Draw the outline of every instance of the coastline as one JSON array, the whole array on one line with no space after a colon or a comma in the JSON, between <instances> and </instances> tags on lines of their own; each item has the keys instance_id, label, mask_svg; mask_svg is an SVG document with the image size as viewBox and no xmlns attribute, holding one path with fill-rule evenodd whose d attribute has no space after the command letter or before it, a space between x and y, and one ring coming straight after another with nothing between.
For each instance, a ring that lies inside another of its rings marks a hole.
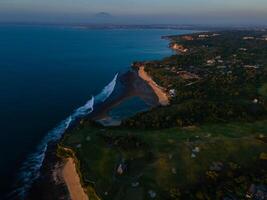
<instances>
[{"instance_id":1,"label":"coastline","mask_svg":"<svg viewBox=\"0 0 267 200\"><path fill-rule=\"evenodd\" d=\"M113 120L111 116L107 113L112 109L119 105L123 102L133 97L139 97L151 107L154 107L159 105L168 105L169 102L167 96L163 91L145 72L140 74L139 72L135 71L128 71L120 77L119 81L123 86L119 94L115 94L115 97L111 98L102 104L93 112L85 118L100 122L103 126L104 122L109 126L115 126L121 124ZM67 158L62 158L62 162L64 162L63 167L60 169L64 183L68 189L69 197L70 195L71 200L89 200L89 198L85 192L85 188L81 185L81 179L77 171L79 170L77 165L75 162L75 157L71 149L63 148L65 152L71 152Z\"/></svg>"},{"instance_id":2,"label":"coastline","mask_svg":"<svg viewBox=\"0 0 267 200\"><path fill-rule=\"evenodd\" d=\"M30 200L34 200L39 199L37 200L60 199L69 199L70 195L69 192L62 175L62 170L65 164L64 160L63 158L58 156L57 152L57 148L58 148L57 144L51 144L48 148L46 153L45 158L40 171L40 175L38 179L34 182L27 195L27 199Z\"/></svg>"},{"instance_id":3,"label":"coastline","mask_svg":"<svg viewBox=\"0 0 267 200\"><path fill-rule=\"evenodd\" d=\"M109 115L109 111L118 106L125 101L134 97L138 97L144 101L149 107L154 107L159 105L158 97L152 88L140 77L136 71L131 70L120 76L118 80L118 87L117 87L119 91L115 91L111 98L102 103L101 105L95 108L94 112L93 112L87 117L89 118L96 121L107 120L112 121L112 119Z\"/></svg>"},{"instance_id":4,"label":"coastline","mask_svg":"<svg viewBox=\"0 0 267 200\"><path fill-rule=\"evenodd\" d=\"M161 105L165 106L169 105L169 100L166 91L154 82L154 81L145 71L143 66L133 70L130 69L119 77L117 82L123 86L118 89L120 91L116 94L112 94L110 98L95 107L94 108L93 112L86 116L79 119L64 132L63 136L78 124L80 124L85 120L92 120L98 122L103 125L112 126L120 126L122 119L119 122L115 120L109 115L109 111L118 106L122 103L134 97L138 97L141 99L151 108ZM63 199L82 200L88 200L89 198L86 193L86 188L83 187L82 178L78 173L79 169L75 160L75 156L71 154L67 158L56 155L56 160L51 160L51 154L56 154L58 148L58 144L62 139L49 147L50 151L45 156L43 165L41 168L40 177L34 182L29 195L30 199L36 199L37 197L41 200L39 192L45 193L45 197L42 199L52 199L56 196L48 193L52 191ZM50 167L46 167L47 164ZM117 89L117 84L115 88ZM55 175L57 180L55 180ZM53 197L46 197L51 196Z\"/></svg>"},{"instance_id":5,"label":"coastline","mask_svg":"<svg viewBox=\"0 0 267 200\"><path fill-rule=\"evenodd\" d=\"M163 88L157 85L149 75L145 71L143 66L138 68L138 71L130 71L124 74L119 80L124 84L124 89L122 89L121 93L116 95L116 97L108 101L103 103L99 108L87 117L88 118L101 123L105 122L108 126L112 126L121 125L116 121L114 121L108 113L111 109L119 105L126 100L136 96L144 100L148 104L152 107L159 105L166 106L170 103L167 95ZM73 157L73 153L71 153L69 158L64 159L64 165L61 169L62 176L65 183L68 189L71 200L89 200L89 198L85 192L85 188L83 188L77 169L78 166L75 163L75 157ZM67 149L63 147L65 151L73 151Z\"/></svg>"},{"instance_id":6,"label":"coastline","mask_svg":"<svg viewBox=\"0 0 267 200\"><path fill-rule=\"evenodd\" d=\"M119 89L121 93L115 94L115 97L109 99L102 104L91 114L77 121L77 123L83 124L83 121L87 119L95 121L106 120L113 120L109 115L109 111L131 97L137 96L141 98L147 102L152 102L156 99L150 96L152 93L156 98L157 103L152 103L151 106L155 106L159 104L163 106L166 106L170 104L167 91L163 88L158 85L145 70L145 66L141 65L135 68L136 70L133 72L130 71L126 73L127 75L122 76L119 81L123 82L125 87ZM74 200L88 200L92 196L88 197L86 194L86 188L83 187L84 180L80 173L79 164L73 150L63 147L63 149L68 156L60 156L61 160L61 163L64 163L59 172L62 176L63 181L68 190L70 198ZM147 91L143 90L146 86L148 89ZM175 170L173 170L173 174L177 174ZM88 140L91 140L90 136ZM195 154L192 155L196 156ZM90 189L87 190L90 191Z\"/></svg>"},{"instance_id":7,"label":"coastline","mask_svg":"<svg viewBox=\"0 0 267 200\"><path fill-rule=\"evenodd\" d=\"M144 66L140 66L139 68L138 66L138 74L140 78L141 78L148 83L155 93L157 95L159 102L162 106L166 106L170 104L169 99L167 94L164 90L164 89L157 85L154 80L150 77L144 69L145 68Z\"/></svg>"},{"instance_id":8,"label":"coastline","mask_svg":"<svg viewBox=\"0 0 267 200\"><path fill-rule=\"evenodd\" d=\"M56 153L59 147L56 143L49 147L49 150L46 154L39 179L35 181L27 199L34 200L37 198L41 200L54 199L56 195L52 195L50 191L51 191L63 199L82 200L88 200L88 198L83 187L78 171L79 171L77 164L76 165L74 155L68 153L64 147L64 149L68 154L67 158L63 156L60 156ZM100 122L102 121L108 121L107 125L112 125L113 121L112 117L109 116L109 111L124 102L133 97L138 97L144 101L151 108L161 104L155 90L150 86L146 80L139 76L138 72L135 70L130 70L118 78L118 83L119 91L115 91L110 98L95 108L94 111L87 116L76 121L64 134L66 133L84 120L92 120ZM40 198L40 193L42 194L43 198Z\"/></svg>"}]
</instances>

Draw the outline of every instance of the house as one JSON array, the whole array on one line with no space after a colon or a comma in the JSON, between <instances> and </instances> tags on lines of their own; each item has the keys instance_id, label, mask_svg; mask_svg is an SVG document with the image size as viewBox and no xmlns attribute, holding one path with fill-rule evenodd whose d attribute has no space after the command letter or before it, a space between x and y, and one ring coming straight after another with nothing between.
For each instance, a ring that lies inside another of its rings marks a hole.
<instances>
[{"instance_id":1,"label":"house","mask_svg":"<svg viewBox=\"0 0 267 200\"><path fill-rule=\"evenodd\" d=\"M211 60L207 60L207 64L210 65L212 65L216 62L215 59L209 59Z\"/></svg>"},{"instance_id":2,"label":"house","mask_svg":"<svg viewBox=\"0 0 267 200\"><path fill-rule=\"evenodd\" d=\"M259 100L255 98L253 101L254 104L256 104L260 101Z\"/></svg>"},{"instance_id":3,"label":"house","mask_svg":"<svg viewBox=\"0 0 267 200\"><path fill-rule=\"evenodd\" d=\"M244 65L244 68L253 69L258 69L259 67L255 65Z\"/></svg>"},{"instance_id":4,"label":"house","mask_svg":"<svg viewBox=\"0 0 267 200\"><path fill-rule=\"evenodd\" d=\"M176 90L175 89L171 89L169 90L169 94L171 97L175 97L176 95Z\"/></svg>"},{"instance_id":5,"label":"house","mask_svg":"<svg viewBox=\"0 0 267 200\"><path fill-rule=\"evenodd\" d=\"M255 38L251 36L247 36L243 37L243 40L254 40Z\"/></svg>"},{"instance_id":6,"label":"house","mask_svg":"<svg viewBox=\"0 0 267 200\"><path fill-rule=\"evenodd\" d=\"M164 69L169 71L170 69L170 67L164 67ZM159 66L162 67L162 65Z\"/></svg>"},{"instance_id":7,"label":"house","mask_svg":"<svg viewBox=\"0 0 267 200\"><path fill-rule=\"evenodd\" d=\"M171 47L172 49L180 52L185 53L189 50L183 46L176 43L172 44Z\"/></svg>"},{"instance_id":8,"label":"house","mask_svg":"<svg viewBox=\"0 0 267 200\"><path fill-rule=\"evenodd\" d=\"M179 77L185 80L196 79L198 79L201 78L197 75L193 73L186 71L178 71L177 73Z\"/></svg>"},{"instance_id":9,"label":"house","mask_svg":"<svg viewBox=\"0 0 267 200\"><path fill-rule=\"evenodd\" d=\"M174 67L172 67L171 70L172 72L176 72L176 68Z\"/></svg>"},{"instance_id":10,"label":"house","mask_svg":"<svg viewBox=\"0 0 267 200\"><path fill-rule=\"evenodd\" d=\"M184 36L181 38L187 41L193 41L195 39L191 36Z\"/></svg>"},{"instance_id":11,"label":"house","mask_svg":"<svg viewBox=\"0 0 267 200\"><path fill-rule=\"evenodd\" d=\"M240 51L247 51L247 49L245 48L239 48Z\"/></svg>"},{"instance_id":12,"label":"house","mask_svg":"<svg viewBox=\"0 0 267 200\"><path fill-rule=\"evenodd\" d=\"M197 36L200 38L208 38L209 36L210 35L202 34Z\"/></svg>"}]
</instances>

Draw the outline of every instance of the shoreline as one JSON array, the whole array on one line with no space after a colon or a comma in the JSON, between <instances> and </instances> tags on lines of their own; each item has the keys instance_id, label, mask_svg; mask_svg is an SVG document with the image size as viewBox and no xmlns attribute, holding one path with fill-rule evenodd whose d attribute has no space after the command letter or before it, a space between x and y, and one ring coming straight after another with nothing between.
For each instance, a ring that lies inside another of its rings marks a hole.
<instances>
[{"instance_id":1,"label":"shoreline","mask_svg":"<svg viewBox=\"0 0 267 200\"><path fill-rule=\"evenodd\" d=\"M86 119L95 121L99 122L102 120L106 120L112 123L112 116L108 115L111 110L130 98L135 97L139 97L148 102L153 102L156 104L151 104L151 107L158 105L164 106L168 106L170 103L169 95L167 90L156 83L149 74L145 70L145 65L140 65L133 71L129 71L121 76L118 82L123 85L118 86L117 91L114 92L111 97L97 107L94 112L87 116L82 119ZM59 172L62 176L64 184L68 188L69 196L72 200L88 200L93 197L87 196L86 191L90 192L90 189L86 189L83 184L83 178L81 174L79 166L79 162L72 149L64 148L63 149L69 152L70 151L69 157L61 157L62 168L60 168ZM76 125L81 121L77 121ZM176 172L172 174L176 174Z\"/></svg>"},{"instance_id":2,"label":"shoreline","mask_svg":"<svg viewBox=\"0 0 267 200\"><path fill-rule=\"evenodd\" d=\"M107 124L111 126L116 125L121 125L114 123L114 119L108 114L109 111L118 106L123 102L133 97L139 97L151 107L154 107L160 104L165 106L164 101L165 99L162 93L160 95L161 99L155 91L156 89L150 86L150 84L142 77L140 77L139 73L135 71L129 71L124 74L119 79L120 83L116 83L123 85L119 94L115 94L114 93L115 97L108 100L102 104L92 113L85 118L100 122L105 120ZM77 171L77 166L75 162L75 157L73 157L73 153L71 153L71 156L67 158L62 160L64 163L61 169L62 178L64 182L67 187L71 200L89 200L89 198L85 191L85 188L82 186L80 177ZM66 148L63 149L67 151L73 151Z\"/></svg>"},{"instance_id":3,"label":"shoreline","mask_svg":"<svg viewBox=\"0 0 267 200\"><path fill-rule=\"evenodd\" d=\"M118 125L114 120L111 115L110 117L108 112L114 108L118 106L123 102L133 97L139 97L151 107L154 107L160 104L165 105L163 100L167 100L161 94L160 99L155 91L156 89L152 87L148 83L144 78L140 76L138 72L129 70L119 78L117 84L121 84L118 89L120 89L119 94L113 94L114 96L102 104L92 113L85 118L90 119L100 122L100 123L105 121L109 126ZM72 153L70 157L66 158L66 160L62 159L64 163L61 169L62 177L64 182L67 187L71 200L89 200L84 187L82 186L80 177L77 171L77 166L75 162L75 158ZM68 149L64 148L64 150L73 151Z\"/></svg>"},{"instance_id":4,"label":"shoreline","mask_svg":"<svg viewBox=\"0 0 267 200\"><path fill-rule=\"evenodd\" d=\"M60 141L51 146L45 156L44 163L41 169L41 176L35 182L30 190L29 199L34 200L38 198L41 200L53 199L56 197L48 191L51 191L64 199L69 198L72 200L88 200L89 197L80 197L78 193L84 193L86 194L81 182L82 181L78 173L79 169L75 162L75 157L71 156L67 158L56 156L57 149L57 145ZM110 122L112 126L113 118L109 116L109 111L118 106L125 101L133 97L138 97L144 101L148 105L152 108L160 104L157 95L148 83L138 75L137 70L129 70L129 71L121 75L117 83L118 90L113 93L110 98L95 108L94 112L76 121L69 129L70 130L83 120L92 120L100 122L102 120ZM63 137L68 131L67 129L63 135ZM40 198L40 192L44 198Z\"/></svg>"},{"instance_id":5,"label":"shoreline","mask_svg":"<svg viewBox=\"0 0 267 200\"><path fill-rule=\"evenodd\" d=\"M133 97L139 97L152 107L159 105L166 106L170 103L167 95L165 91L156 84L152 79L145 71L144 66L140 66L138 71L128 71L120 80L124 85L125 89L122 89L121 94L117 95L115 98L103 103L97 110L88 117L96 121L102 122L107 121L106 123L110 125L121 125L119 124L113 124L114 122L111 116L107 113L112 109L119 105L123 102ZM67 158L65 163L61 170L62 176L65 183L68 189L71 200L89 200L89 198L85 192L85 190L82 185L79 175L77 171L77 167L75 163L75 160L72 156Z\"/></svg>"},{"instance_id":6,"label":"shoreline","mask_svg":"<svg viewBox=\"0 0 267 200\"><path fill-rule=\"evenodd\" d=\"M155 93L157 95L159 102L162 106L166 106L170 104L169 99L167 94L164 90L163 88L162 88L158 85L155 82L148 74L144 69L145 68L144 66L140 66L139 68L138 66L138 74L140 78L141 78L148 83Z\"/></svg>"},{"instance_id":7,"label":"shoreline","mask_svg":"<svg viewBox=\"0 0 267 200\"><path fill-rule=\"evenodd\" d=\"M110 99L109 99L105 102L97 107L94 112L87 117L95 121L97 121L105 120L112 121L113 120L111 116L109 116L109 111L110 111L118 106L122 103L134 97L138 97L144 101L149 107L154 107L159 105L160 104L158 100L157 96L153 89L140 77L139 76L137 72L132 70L130 71L129 69L129 71L122 75L118 80L118 87L117 85L119 91L114 91L115 94L112 95Z\"/></svg>"},{"instance_id":8,"label":"shoreline","mask_svg":"<svg viewBox=\"0 0 267 200\"><path fill-rule=\"evenodd\" d=\"M169 101L168 96L164 90L164 89L157 85L149 75L145 71L143 66L137 70L133 70L129 69L126 73L122 74L118 80L117 84L120 85L118 89L120 91L116 94L112 93L111 97L101 104L96 107L92 113L76 121L69 129L73 128L83 120L92 120L100 123L104 126L104 122L109 126L117 126L121 124L122 118L118 123L109 115L109 111L131 98L138 97L141 99L151 108L161 105L165 106L169 105ZM57 162L51 160L49 151L45 156L44 163L50 167L48 168L42 166L41 175L33 184L33 188L40 192L44 190L45 195L50 196L49 191L52 189L55 193L59 193L63 199L67 197L72 200L90 200L86 192L86 188L83 187L81 178L78 173L79 169L75 161L75 157L71 156L67 158L57 157ZM31 189L32 195L30 193L31 199L40 198L38 194ZM56 152L58 148L56 144L54 147L51 147L52 155ZM55 182L55 173L60 182ZM63 137L68 131L67 129L63 135ZM42 179L46 176L46 180ZM46 185L49 181L50 185ZM60 141L55 143L59 144Z\"/></svg>"}]
</instances>

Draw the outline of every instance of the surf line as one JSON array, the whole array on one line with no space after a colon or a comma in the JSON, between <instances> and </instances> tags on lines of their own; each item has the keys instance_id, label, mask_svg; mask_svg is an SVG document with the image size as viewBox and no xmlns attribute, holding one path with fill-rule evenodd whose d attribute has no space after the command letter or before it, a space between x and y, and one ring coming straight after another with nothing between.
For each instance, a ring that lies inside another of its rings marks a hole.
<instances>
[{"instance_id":1,"label":"surf line","mask_svg":"<svg viewBox=\"0 0 267 200\"><path fill-rule=\"evenodd\" d=\"M94 111L94 104L101 103L107 100L113 92L117 83L118 73L117 73L109 84L105 86L102 90L98 95L94 96L89 100L82 106L77 109L68 117L64 120L59 123L55 128L48 132L48 133L43 139L37 147L35 151L29 155L23 163L21 168L19 170L18 177L14 188L17 188L10 193L9 197L13 198L17 197L20 199L25 199L28 191L33 183L40 175L40 170L44 160L48 145L51 143L56 142L61 138L64 133L70 126L76 120L89 114Z\"/></svg>"}]
</instances>

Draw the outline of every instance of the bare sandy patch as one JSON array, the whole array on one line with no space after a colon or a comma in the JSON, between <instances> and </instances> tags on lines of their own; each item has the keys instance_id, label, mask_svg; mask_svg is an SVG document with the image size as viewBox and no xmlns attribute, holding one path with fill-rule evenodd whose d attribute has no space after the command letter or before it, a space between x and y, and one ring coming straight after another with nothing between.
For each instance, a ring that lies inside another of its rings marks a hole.
<instances>
[{"instance_id":1,"label":"bare sandy patch","mask_svg":"<svg viewBox=\"0 0 267 200\"><path fill-rule=\"evenodd\" d=\"M163 88L156 84L153 80L147 73L146 71L145 73L144 66L140 66L142 67L139 67L138 71L138 75L149 84L157 96L159 100L159 103L164 106L169 105L169 99L167 94L164 90Z\"/></svg>"},{"instance_id":2,"label":"bare sandy patch","mask_svg":"<svg viewBox=\"0 0 267 200\"><path fill-rule=\"evenodd\" d=\"M89 200L89 199L82 186L80 180L80 178L76 170L76 165L73 158L67 158L67 161L64 167L63 168L62 175L63 173L63 178L67 186L68 190L70 194L71 200Z\"/></svg>"}]
</instances>

